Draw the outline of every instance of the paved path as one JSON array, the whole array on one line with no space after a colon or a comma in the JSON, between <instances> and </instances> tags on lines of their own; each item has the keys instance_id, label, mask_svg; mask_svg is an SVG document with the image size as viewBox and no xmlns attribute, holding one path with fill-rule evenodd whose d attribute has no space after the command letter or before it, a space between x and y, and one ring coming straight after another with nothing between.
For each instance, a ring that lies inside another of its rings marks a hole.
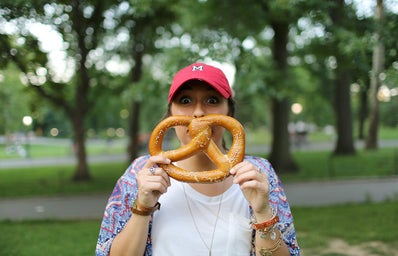
<instances>
[{"instance_id":1,"label":"paved path","mask_svg":"<svg viewBox=\"0 0 398 256\"><path fill-rule=\"evenodd\" d=\"M379 202L387 200L398 200L398 176L389 176L391 177L375 178L365 178L348 180L334 181L325 181L290 183L286 183L284 187L290 203L293 206L321 206L351 203L357 203L369 201L374 202Z\"/></svg>"},{"instance_id":2,"label":"paved path","mask_svg":"<svg viewBox=\"0 0 398 256\"><path fill-rule=\"evenodd\" d=\"M378 202L391 199L398 200L398 176L391 177L383 178L355 179L356 180L311 182L289 183L284 184L285 189L291 206L320 206L370 201L374 202ZM13 199L0 199L0 220L8 219L12 220L35 219L98 219L102 218L105 205L109 195L107 194L97 194L95 195L63 196L61 197L48 197Z\"/></svg>"}]
</instances>

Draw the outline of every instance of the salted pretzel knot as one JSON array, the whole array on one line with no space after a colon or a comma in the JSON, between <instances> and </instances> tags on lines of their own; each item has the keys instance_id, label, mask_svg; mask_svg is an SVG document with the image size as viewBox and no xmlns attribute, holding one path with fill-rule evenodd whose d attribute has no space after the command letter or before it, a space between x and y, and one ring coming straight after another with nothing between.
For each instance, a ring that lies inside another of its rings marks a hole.
<instances>
[{"instance_id":1,"label":"salted pretzel knot","mask_svg":"<svg viewBox=\"0 0 398 256\"><path fill-rule=\"evenodd\" d=\"M149 153L152 155L164 155L173 162L187 158L199 152L204 152L217 167L217 169L205 171L189 171L172 164L160 164L159 166L165 170L170 176L177 180L192 183L209 183L221 181L229 175L229 170L235 165L243 160L245 147L245 135L243 126L235 119L225 115L212 114L197 118L187 116L170 116L159 123L152 132L149 142ZM187 126L189 134L192 139L189 143L184 145L177 149L165 151L162 150L162 145L163 139L168 129L176 126ZM223 154L211 138L212 133L211 126L221 126L227 129L231 134L233 139L231 147L227 154Z\"/></svg>"}]
</instances>

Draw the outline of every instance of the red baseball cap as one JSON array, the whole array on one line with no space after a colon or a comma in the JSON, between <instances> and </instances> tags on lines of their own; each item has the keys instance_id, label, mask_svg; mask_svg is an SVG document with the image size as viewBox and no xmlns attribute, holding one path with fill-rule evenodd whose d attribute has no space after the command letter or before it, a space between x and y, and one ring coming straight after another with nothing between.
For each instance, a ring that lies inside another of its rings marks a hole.
<instances>
[{"instance_id":1,"label":"red baseball cap","mask_svg":"<svg viewBox=\"0 0 398 256\"><path fill-rule=\"evenodd\" d=\"M202 63L194 63L178 71L174 77L169 91L168 100L170 103L178 89L186 82L190 80L200 80L206 82L222 95L226 100L232 96L232 91L228 81L225 75L222 70L213 66Z\"/></svg>"}]
</instances>

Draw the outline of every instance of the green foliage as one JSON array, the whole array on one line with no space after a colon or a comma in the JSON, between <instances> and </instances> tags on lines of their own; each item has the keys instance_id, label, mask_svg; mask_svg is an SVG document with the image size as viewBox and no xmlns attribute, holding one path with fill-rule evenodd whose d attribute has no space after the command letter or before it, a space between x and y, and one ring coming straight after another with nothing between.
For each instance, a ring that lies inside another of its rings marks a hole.
<instances>
[{"instance_id":1,"label":"green foliage","mask_svg":"<svg viewBox=\"0 0 398 256\"><path fill-rule=\"evenodd\" d=\"M0 100L1 104L0 113L0 134L10 133L16 131L23 131L24 129L22 122L23 116L30 114L29 102L31 102L28 94L23 93L24 87L21 83L19 79L19 74L12 64L8 69L0 71Z\"/></svg>"},{"instance_id":2,"label":"green foliage","mask_svg":"<svg viewBox=\"0 0 398 256\"><path fill-rule=\"evenodd\" d=\"M302 118L321 126L333 122L332 101L333 87L331 82L334 77L333 61L339 53L346 61L338 64L351 70L352 82L358 82L363 90L367 89L371 59L374 26L372 17L357 16L355 5L346 3L343 9L344 19L340 19L338 26L332 24L329 11L337 6L335 1L293 0L251 1L183 1L173 0L141 1L131 0L127 2L111 1L84 1L80 3L84 15L78 27L74 27L73 12L75 7L71 1L14 1L4 0L1 5L1 24L12 20L19 30L13 34L6 34L4 30L0 30L0 68L14 69L7 64L14 61L29 74L25 80L36 81L38 67L46 68L46 82L39 87L56 99L67 102L70 109L75 107L75 89L79 81L76 75L82 66L79 62L85 50L89 51L89 58L84 65L87 69L90 80L90 92L87 96L89 113L84 122L91 134L104 134L108 127L128 129L128 119L119 117L121 111L129 110L132 101L141 101L141 132L148 132L165 111L167 89L173 73L179 68L193 61L211 59L234 64L237 70L234 87L239 105L237 116L251 127L269 126L269 97L290 97L291 101L303 104L305 112L292 118ZM59 128L61 136L71 137L71 126L65 122L66 112L55 108L40 96L35 94L31 87L20 90L19 74L15 73L11 82L9 74L5 78L5 83L0 82L0 99L2 104L11 104L7 109L7 114L0 113L0 133L19 131L21 115L32 114L35 118L35 127L43 130L43 134L47 135L52 127ZM36 21L51 26L63 39L62 49L74 60L75 73L69 81L55 79L47 64L48 53L43 50L38 39L27 30L26 24ZM278 75L272 61L272 40L274 36L271 28L274 21L289 23L290 35L288 46L290 71L287 76ZM391 88L397 87L392 66L397 57L397 14L387 9L383 38L386 49L386 84ZM107 61L125 62L129 70L137 66L133 54L142 54L143 66L139 82L132 82L132 72L113 74L106 68ZM396 125L396 97L389 102L381 104L381 121L391 126ZM80 30L85 40L79 41L77 35ZM318 34L312 32L316 26Z\"/></svg>"},{"instance_id":3,"label":"green foliage","mask_svg":"<svg viewBox=\"0 0 398 256\"><path fill-rule=\"evenodd\" d=\"M398 111L397 113L398 105L398 98L396 95L394 98L393 96L389 102L381 102L380 105L381 124L394 128L398 128Z\"/></svg>"}]
</instances>

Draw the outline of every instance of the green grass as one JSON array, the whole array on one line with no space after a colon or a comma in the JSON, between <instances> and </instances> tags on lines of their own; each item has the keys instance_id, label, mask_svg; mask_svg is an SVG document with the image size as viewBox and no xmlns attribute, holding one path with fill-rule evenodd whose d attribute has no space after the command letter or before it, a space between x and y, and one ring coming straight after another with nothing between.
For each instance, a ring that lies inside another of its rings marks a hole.
<instances>
[{"instance_id":1,"label":"green grass","mask_svg":"<svg viewBox=\"0 0 398 256\"><path fill-rule=\"evenodd\" d=\"M293 208L293 212L295 220L295 225L297 232L299 243L303 250L311 250L312 255L321 255L322 250L326 247L328 242L337 238L346 241L350 246L364 244L373 241L381 242L387 245L390 249L398 250L398 242L396 238L398 234L397 224L398 218L398 203L393 201L391 202L356 204L324 207L312 207L308 208L304 207ZM379 253L374 255L381 255L390 256L390 254Z\"/></svg>"},{"instance_id":2,"label":"green grass","mask_svg":"<svg viewBox=\"0 0 398 256\"><path fill-rule=\"evenodd\" d=\"M127 163L105 163L101 164L90 165L90 173L92 176L92 180L85 182L73 182L72 179L74 171L74 166L44 167L25 168L5 170L0 170L0 197L21 197L40 196L45 195L49 196L56 195L69 195L86 193L110 192L114 186L116 181L126 169L128 165Z\"/></svg>"},{"instance_id":3,"label":"green grass","mask_svg":"<svg viewBox=\"0 0 398 256\"><path fill-rule=\"evenodd\" d=\"M31 158L49 157L58 157L73 156L73 151L70 143L65 140L57 140L44 145L45 144L21 144L20 146L27 152ZM100 154L109 154L126 153L126 142L122 140L116 140L111 143L104 141L90 141L86 143L87 154L91 155ZM7 147L12 149L7 152L7 148L4 144L0 144L0 159L18 159L24 157L20 156L16 150L16 146Z\"/></svg>"},{"instance_id":4,"label":"green grass","mask_svg":"<svg viewBox=\"0 0 398 256\"><path fill-rule=\"evenodd\" d=\"M396 225L398 218L398 204L394 202L384 202L382 203L370 203L354 205L345 205L329 207L296 207L292 209L295 219L295 225L300 246L303 251L313 252L307 255L329 256L338 254L321 254L330 239L340 238L350 245L356 245L376 241L382 242L392 249L398 250L398 244L397 240L398 232ZM36 256L47 255L93 255L100 226L100 220L74 221L47 221L6 221L0 222L0 229L2 233L2 239L0 239L0 255ZM389 255L381 253L373 255Z\"/></svg>"},{"instance_id":5,"label":"green grass","mask_svg":"<svg viewBox=\"0 0 398 256\"><path fill-rule=\"evenodd\" d=\"M100 224L100 220L89 220L87 221L30 221L16 222L6 221L0 222L0 229L2 233L2 239L0 239L0 255L15 256L55 255L59 256L82 255L94 255Z\"/></svg>"},{"instance_id":6,"label":"green grass","mask_svg":"<svg viewBox=\"0 0 398 256\"><path fill-rule=\"evenodd\" d=\"M373 177L394 175L398 175L398 148L382 148L376 151L357 150L356 155L348 156L332 156L330 152L320 151L313 151L309 152L303 151L297 151L293 153L294 158L297 162L300 168L299 173L287 174L280 174L281 179L285 182L292 181L306 181L315 180L336 179L362 177Z\"/></svg>"},{"instance_id":7,"label":"green grass","mask_svg":"<svg viewBox=\"0 0 398 256\"><path fill-rule=\"evenodd\" d=\"M92 180L88 182L72 182L72 178L74 171L74 166L57 166L25 168L5 169L0 169L0 197L12 197L46 195L70 195L84 193L109 192L113 187L118 177L124 172L127 167L127 163L122 162L120 163L109 163L90 165L90 173L92 176ZM320 180L350 178L387 176L398 174L398 149L390 148L384 148L376 151L358 151L355 156L336 157L330 158L330 152L314 152L298 151L293 154L300 167L300 172L292 174L278 174L284 183L298 181Z\"/></svg>"}]
</instances>

